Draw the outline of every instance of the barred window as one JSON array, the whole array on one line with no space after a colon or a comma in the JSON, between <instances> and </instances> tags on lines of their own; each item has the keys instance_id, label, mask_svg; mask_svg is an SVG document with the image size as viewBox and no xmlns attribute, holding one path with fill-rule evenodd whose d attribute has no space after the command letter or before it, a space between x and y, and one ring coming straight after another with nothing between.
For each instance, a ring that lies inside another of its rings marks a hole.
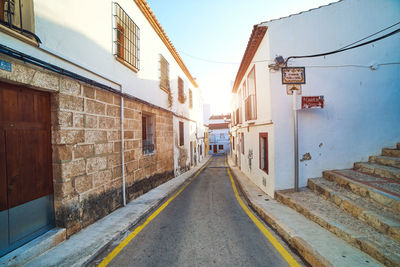
<instances>
[{"instance_id":1,"label":"barred window","mask_svg":"<svg viewBox=\"0 0 400 267\"><path fill-rule=\"evenodd\" d=\"M192 90L189 89L189 108L193 108L193 99Z\"/></svg>"},{"instance_id":2,"label":"barred window","mask_svg":"<svg viewBox=\"0 0 400 267\"><path fill-rule=\"evenodd\" d=\"M169 64L167 60L160 54L160 88L165 90L168 91L170 90L169 73Z\"/></svg>"},{"instance_id":3,"label":"barred window","mask_svg":"<svg viewBox=\"0 0 400 267\"><path fill-rule=\"evenodd\" d=\"M184 144L184 124L183 122L179 122L179 146L183 146Z\"/></svg>"},{"instance_id":4,"label":"barred window","mask_svg":"<svg viewBox=\"0 0 400 267\"><path fill-rule=\"evenodd\" d=\"M179 76L178 79L178 98L179 102L183 104L184 102L185 104L186 98L184 94L184 82Z\"/></svg>"},{"instance_id":5,"label":"barred window","mask_svg":"<svg viewBox=\"0 0 400 267\"><path fill-rule=\"evenodd\" d=\"M38 42L38 37L34 34L35 30L34 15L34 7L33 0L0 0L0 24L7 27L17 31L29 37L34 37Z\"/></svg>"},{"instance_id":6,"label":"barred window","mask_svg":"<svg viewBox=\"0 0 400 267\"><path fill-rule=\"evenodd\" d=\"M114 45L114 56L123 63L127 63L128 67L132 67L135 71L139 70L140 66L140 50L139 46L140 42L140 29L126 13L120 6L120 5L114 2L115 8L115 25L114 29L115 31L114 38L115 36Z\"/></svg>"},{"instance_id":7,"label":"barred window","mask_svg":"<svg viewBox=\"0 0 400 267\"><path fill-rule=\"evenodd\" d=\"M142 151L144 155L153 153L154 151L154 131L153 120L154 122L153 116L147 115L142 115Z\"/></svg>"}]
</instances>

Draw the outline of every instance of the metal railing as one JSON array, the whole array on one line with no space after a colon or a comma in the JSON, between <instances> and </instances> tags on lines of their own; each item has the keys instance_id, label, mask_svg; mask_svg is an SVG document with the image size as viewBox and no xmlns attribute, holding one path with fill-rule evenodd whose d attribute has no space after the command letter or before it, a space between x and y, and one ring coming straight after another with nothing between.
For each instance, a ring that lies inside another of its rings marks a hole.
<instances>
[{"instance_id":1,"label":"metal railing","mask_svg":"<svg viewBox=\"0 0 400 267\"><path fill-rule=\"evenodd\" d=\"M39 37L32 32L26 29L26 25L23 25L23 18L27 16L33 16L33 14L23 14L21 2L22 0L7 0L5 1L0 1L0 5L1 4L5 6L0 7L0 24L18 32L22 34L27 35L34 38L38 43L42 43Z\"/></svg>"},{"instance_id":2,"label":"metal railing","mask_svg":"<svg viewBox=\"0 0 400 267\"><path fill-rule=\"evenodd\" d=\"M246 121L250 120L254 120L257 118L256 101L255 95L250 95L246 98L245 103L245 119Z\"/></svg>"},{"instance_id":3,"label":"metal railing","mask_svg":"<svg viewBox=\"0 0 400 267\"><path fill-rule=\"evenodd\" d=\"M143 154L149 154L154 152L154 142L151 140L142 140L142 148Z\"/></svg>"}]
</instances>

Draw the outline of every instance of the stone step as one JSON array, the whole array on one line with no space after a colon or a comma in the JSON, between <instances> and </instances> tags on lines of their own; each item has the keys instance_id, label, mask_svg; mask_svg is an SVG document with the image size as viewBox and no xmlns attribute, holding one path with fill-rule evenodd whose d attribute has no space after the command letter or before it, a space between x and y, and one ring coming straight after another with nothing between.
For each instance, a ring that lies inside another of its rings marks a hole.
<instances>
[{"instance_id":1,"label":"stone step","mask_svg":"<svg viewBox=\"0 0 400 267\"><path fill-rule=\"evenodd\" d=\"M354 217L365 222L380 232L389 236L398 241L400 241L400 213L392 211L373 201L355 194L333 182L327 180L323 178L314 178L308 180L308 188L312 190L319 195L335 204L342 209L350 214Z\"/></svg>"},{"instance_id":2,"label":"stone step","mask_svg":"<svg viewBox=\"0 0 400 267\"><path fill-rule=\"evenodd\" d=\"M383 148L385 149L382 149L382 154L383 156L396 157L400 157L400 149L387 148Z\"/></svg>"},{"instance_id":3,"label":"stone step","mask_svg":"<svg viewBox=\"0 0 400 267\"><path fill-rule=\"evenodd\" d=\"M380 164L382 165L389 166L397 168L400 168L400 158L384 156L370 156L369 158L369 162L374 163Z\"/></svg>"},{"instance_id":4,"label":"stone step","mask_svg":"<svg viewBox=\"0 0 400 267\"><path fill-rule=\"evenodd\" d=\"M387 178L396 179L400 181L400 169L388 166L373 163L361 162L356 162L358 163L354 163L354 169L361 172L371 175L373 175Z\"/></svg>"},{"instance_id":5,"label":"stone step","mask_svg":"<svg viewBox=\"0 0 400 267\"><path fill-rule=\"evenodd\" d=\"M281 202L296 210L309 219L317 223L324 228L330 231L339 237L387 266L399 266L400 262L400 242L380 233L363 221L358 220L329 201L317 195L308 188L302 188L299 192L287 191L276 191L276 198Z\"/></svg>"},{"instance_id":6,"label":"stone step","mask_svg":"<svg viewBox=\"0 0 400 267\"><path fill-rule=\"evenodd\" d=\"M328 180L335 182L339 185L358 195L372 200L380 204L394 212L400 212L400 188L398 180L377 177L351 170L336 170L332 171L323 171L323 177Z\"/></svg>"}]
</instances>

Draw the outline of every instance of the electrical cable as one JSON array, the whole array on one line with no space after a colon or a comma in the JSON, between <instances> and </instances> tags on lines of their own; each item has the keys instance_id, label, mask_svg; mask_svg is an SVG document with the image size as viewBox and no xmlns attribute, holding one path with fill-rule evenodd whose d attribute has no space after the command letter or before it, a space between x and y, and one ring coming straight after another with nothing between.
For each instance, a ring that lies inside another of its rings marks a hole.
<instances>
[{"instance_id":1,"label":"electrical cable","mask_svg":"<svg viewBox=\"0 0 400 267\"><path fill-rule=\"evenodd\" d=\"M345 46L338 49L339 50L343 49L360 42L369 38L377 34L382 32L395 26L399 24L400 24L400 21L396 23L379 31L372 34L359 40Z\"/></svg>"},{"instance_id":2,"label":"electrical cable","mask_svg":"<svg viewBox=\"0 0 400 267\"><path fill-rule=\"evenodd\" d=\"M300 58L306 58L319 57L334 54L342 52L356 48L375 42L389 37L400 32L400 28L393 31L391 32L382 36L366 42L360 44L345 48L332 51L324 53L316 54L312 55L298 56L291 56L286 59L285 63L286 67L289 60L289 59Z\"/></svg>"}]
</instances>

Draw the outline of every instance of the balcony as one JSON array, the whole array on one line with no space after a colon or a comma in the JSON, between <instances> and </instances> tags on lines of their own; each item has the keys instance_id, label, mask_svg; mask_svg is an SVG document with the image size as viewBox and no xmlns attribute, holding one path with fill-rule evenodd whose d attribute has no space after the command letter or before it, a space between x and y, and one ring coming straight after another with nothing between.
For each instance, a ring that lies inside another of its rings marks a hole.
<instances>
[{"instance_id":1,"label":"balcony","mask_svg":"<svg viewBox=\"0 0 400 267\"><path fill-rule=\"evenodd\" d=\"M246 121L250 120L254 120L257 119L257 115L256 100L255 95L250 95L246 98L245 103L245 119Z\"/></svg>"}]
</instances>

